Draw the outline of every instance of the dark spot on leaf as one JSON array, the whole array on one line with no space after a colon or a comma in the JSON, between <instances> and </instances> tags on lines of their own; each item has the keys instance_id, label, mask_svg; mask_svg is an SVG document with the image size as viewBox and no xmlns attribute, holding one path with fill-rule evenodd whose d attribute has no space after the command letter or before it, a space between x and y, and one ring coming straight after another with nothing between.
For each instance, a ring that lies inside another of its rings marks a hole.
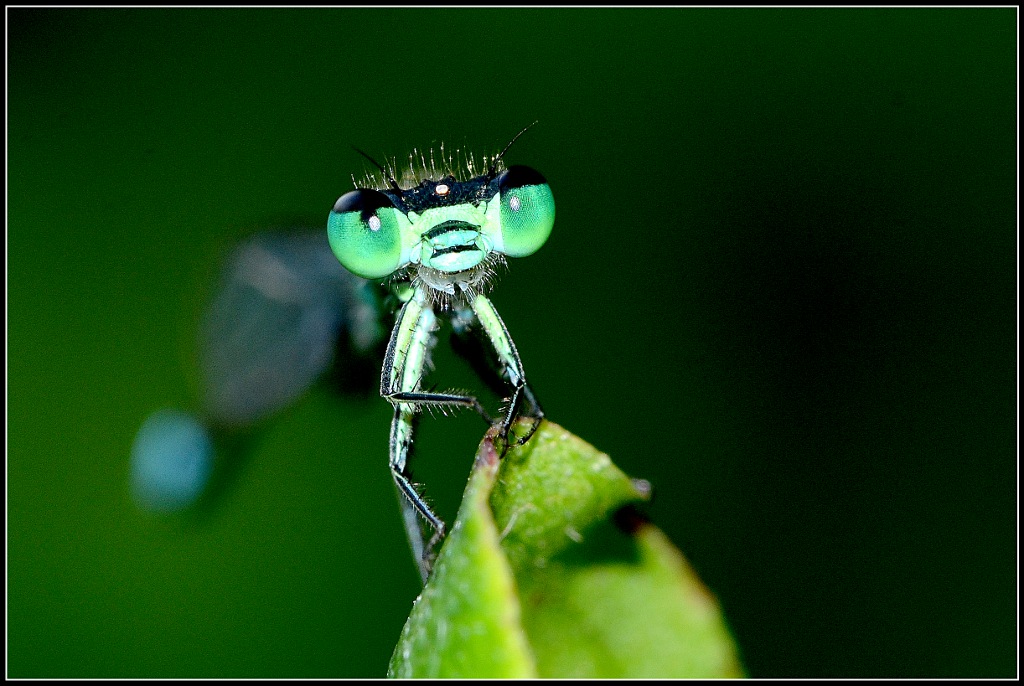
<instances>
[{"instance_id":1,"label":"dark spot on leaf","mask_svg":"<svg viewBox=\"0 0 1024 686\"><path fill-rule=\"evenodd\" d=\"M636 534L642 526L648 524L650 520L635 506L630 504L623 507L616 511L612 518L616 526L623 532L631 536Z\"/></svg>"}]
</instances>

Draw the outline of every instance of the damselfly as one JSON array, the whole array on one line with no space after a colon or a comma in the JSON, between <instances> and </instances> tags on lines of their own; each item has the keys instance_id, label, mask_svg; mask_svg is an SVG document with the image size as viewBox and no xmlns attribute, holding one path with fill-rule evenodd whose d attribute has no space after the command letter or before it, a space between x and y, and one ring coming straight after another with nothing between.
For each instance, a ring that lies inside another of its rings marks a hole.
<instances>
[{"instance_id":1,"label":"damselfly","mask_svg":"<svg viewBox=\"0 0 1024 686\"><path fill-rule=\"evenodd\" d=\"M424 581L430 571L436 543L445 535L445 525L415 488L407 466L417 417L423 407L470 407L499 429L499 434L506 442L514 420L521 415L533 418L532 429L516 442L527 440L544 414L527 381L518 352L505 326L485 292L504 257L523 257L538 251L551 233L555 215L553 195L545 178L529 166L504 166L503 157L522 131L476 175L472 156L457 164L442 151L440 170L432 158L412 156L402 183L396 180L396 164L384 167L363 153L381 172L381 180L369 174L363 186L340 197L329 216L328 231L331 247L341 264L358 276L406 284L405 301L395 320L382 371L380 392L395 407L390 437L390 467L401 498L406 529ZM478 333L492 346L500 373L511 392L501 416L494 422L475 396L454 392L436 392L424 388L424 376L429 366L438 312L449 314L456 333Z\"/></svg>"},{"instance_id":2,"label":"damselfly","mask_svg":"<svg viewBox=\"0 0 1024 686\"><path fill-rule=\"evenodd\" d=\"M206 309L198 337L201 395L198 412L163 409L150 416L140 429L132 449L132 488L137 502L148 510L173 511L192 505L206 486L213 457L212 432L255 424L295 401L329 369L338 345L346 349L342 369L370 360L384 337L381 302L401 303L383 359L379 392L394 406L388 461L399 492L405 526L422 578L426 579L445 526L413 484L408 462L421 409L464 407L477 411L507 443L513 423L521 416L535 420L526 435L512 438L518 443L526 442L544 414L525 376L516 347L486 293L504 259L534 254L546 241L553 227L555 206L549 185L540 173L526 166L504 166L503 157L522 131L501 152L478 166L471 155L455 155L411 154L401 182L396 180L397 164L380 165L364 154L382 175L371 174L338 200L328 218L328 232L267 232L251 237L233 250L222 273L219 288ZM435 391L424 386L440 315L448 317L458 337L490 347L490 359L509 393L499 417L494 420L474 395Z\"/></svg>"}]
</instances>

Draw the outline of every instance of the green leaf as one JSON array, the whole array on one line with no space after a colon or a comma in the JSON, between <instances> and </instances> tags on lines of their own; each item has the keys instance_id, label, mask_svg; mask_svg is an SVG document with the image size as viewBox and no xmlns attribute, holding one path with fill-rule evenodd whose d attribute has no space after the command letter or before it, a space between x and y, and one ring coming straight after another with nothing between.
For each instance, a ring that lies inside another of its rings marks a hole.
<instances>
[{"instance_id":1,"label":"green leaf","mask_svg":"<svg viewBox=\"0 0 1024 686\"><path fill-rule=\"evenodd\" d=\"M436 565L404 628L389 666L389 677L511 678L516 677L734 677L743 675L735 646L716 602L674 546L632 506L650 495L646 482L630 480L605 455L555 424L544 421L526 445L511 448L501 460L491 433L482 441L458 517L438 556Z\"/></svg>"}]
</instances>

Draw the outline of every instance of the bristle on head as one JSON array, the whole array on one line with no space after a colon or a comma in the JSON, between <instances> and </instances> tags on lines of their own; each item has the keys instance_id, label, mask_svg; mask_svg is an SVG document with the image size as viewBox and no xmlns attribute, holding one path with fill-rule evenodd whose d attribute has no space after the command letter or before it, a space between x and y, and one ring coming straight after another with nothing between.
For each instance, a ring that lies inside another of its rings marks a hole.
<instances>
[{"instance_id":1,"label":"bristle on head","mask_svg":"<svg viewBox=\"0 0 1024 686\"><path fill-rule=\"evenodd\" d=\"M417 148L408 156L408 163L399 168L396 158L387 158L383 166L386 171L386 176L379 170L366 172L360 181L353 177L353 183L358 188L369 188L382 191L391 189L388 177L396 179L402 189L414 188L426 180L435 181L450 175L460 182L468 181L484 174L495 161L496 155L479 157L464 149L457 148L453 151L442 142L437 150L432 147L424 151ZM502 160L498 158L496 168L498 174L506 170Z\"/></svg>"}]
</instances>

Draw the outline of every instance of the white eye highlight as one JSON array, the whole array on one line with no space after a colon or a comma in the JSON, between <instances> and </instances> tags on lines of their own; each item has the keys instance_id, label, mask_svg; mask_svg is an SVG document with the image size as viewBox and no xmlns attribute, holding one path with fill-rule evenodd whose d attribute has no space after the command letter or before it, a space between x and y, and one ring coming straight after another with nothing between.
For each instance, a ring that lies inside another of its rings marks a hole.
<instances>
[{"instance_id":1,"label":"white eye highlight","mask_svg":"<svg viewBox=\"0 0 1024 686\"><path fill-rule=\"evenodd\" d=\"M512 211L517 212L521 209L521 202L520 198L516 196L512 196L509 201L509 206Z\"/></svg>"},{"instance_id":2,"label":"white eye highlight","mask_svg":"<svg viewBox=\"0 0 1024 686\"><path fill-rule=\"evenodd\" d=\"M381 221L375 214L369 218L368 223L370 230L375 231L379 231L381 227Z\"/></svg>"}]
</instances>

